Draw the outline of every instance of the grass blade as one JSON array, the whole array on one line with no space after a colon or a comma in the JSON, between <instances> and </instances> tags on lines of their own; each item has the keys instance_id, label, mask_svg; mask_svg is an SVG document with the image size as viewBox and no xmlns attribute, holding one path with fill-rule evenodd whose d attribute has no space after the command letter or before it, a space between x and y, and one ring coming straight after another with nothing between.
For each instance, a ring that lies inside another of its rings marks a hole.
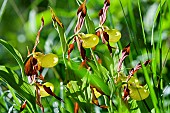
<instances>
[{"instance_id":1,"label":"grass blade","mask_svg":"<svg viewBox=\"0 0 170 113\"><path fill-rule=\"evenodd\" d=\"M158 106L158 101L154 90L149 77L146 67L142 64L142 67L144 74L145 79L149 88L150 94L152 101L153 104L155 109L156 109L156 113L160 113L160 110Z\"/></svg>"},{"instance_id":2,"label":"grass blade","mask_svg":"<svg viewBox=\"0 0 170 113\"><path fill-rule=\"evenodd\" d=\"M88 33L91 34L95 34L95 27L93 22L88 15L89 14L86 14L85 21L86 28Z\"/></svg>"},{"instance_id":3,"label":"grass blade","mask_svg":"<svg viewBox=\"0 0 170 113\"><path fill-rule=\"evenodd\" d=\"M15 59L19 65L21 70L22 77L24 80L24 74L25 76L24 69L24 65L22 57L20 53L13 47L7 42L4 40L0 39L0 44L2 44L12 55Z\"/></svg>"},{"instance_id":4,"label":"grass blade","mask_svg":"<svg viewBox=\"0 0 170 113\"><path fill-rule=\"evenodd\" d=\"M9 0L4 0L4 1L1 7L0 12L0 23L3 16L4 10L5 12L5 8L7 4L7 1Z\"/></svg>"},{"instance_id":5,"label":"grass blade","mask_svg":"<svg viewBox=\"0 0 170 113\"><path fill-rule=\"evenodd\" d=\"M27 100L28 102L28 107L26 108L31 109L32 113L33 112L36 110L35 97L34 87L29 85L29 84L25 82L20 78L18 76L14 71L9 68L8 68L4 66L0 66L0 77L2 80L4 82L11 86L22 98L23 100Z\"/></svg>"},{"instance_id":6,"label":"grass blade","mask_svg":"<svg viewBox=\"0 0 170 113\"><path fill-rule=\"evenodd\" d=\"M55 29L56 29L59 35L62 49L63 56L63 60L66 67L67 67L67 65L65 59L65 54L68 47L66 46L68 46L67 43L65 34L65 30L63 25L56 15L55 14L52 8L50 8L52 17L53 25Z\"/></svg>"}]
</instances>

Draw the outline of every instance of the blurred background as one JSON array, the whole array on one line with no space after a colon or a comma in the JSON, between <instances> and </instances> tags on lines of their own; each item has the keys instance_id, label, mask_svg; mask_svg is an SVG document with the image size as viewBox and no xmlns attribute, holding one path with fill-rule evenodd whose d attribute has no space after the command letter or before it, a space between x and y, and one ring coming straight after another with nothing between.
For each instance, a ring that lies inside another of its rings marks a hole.
<instances>
[{"instance_id":1,"label":"blurred background","mask_svg":"<svg viewBox=\"0 0 170 113\"><path fill-rule=\"evenodd\" d=\"M67 38L72 35L77 19L76 15L78 6L76 0L21 0L23 1L13 0L1 0L0 3L1 9L3 4L5 7L0 18L0 37L8 42L23 54L24 59L27 55L27 46L31 50L34 44L35 39L39 28L41 23L41 18L43 15L45 22L45 26L41 32L40 43L37 47L43 52L49 52L52 48L56 48L59 43L58 35L52 25L51 16L49 6L55 10L56 14L60 19L64 25L66 32ZM134 42L140 42L140 49L146 48L143 45L143 38L139 12L137 4L137 1L125 0L121 0L124 12L124 15L119 1L120 0L111 0L111 6L110 6L105 25L111 28L115 28L121 31L122 37L120 41L123 47L130 42L130 36L125 19L126 16L128 24L130 30L135 38ZM153 22L154 16L158 7L160 0L140 0L141 4L141 9L146 37L149 49L151 43L151 33ZM170 21L169 8L167 4L165 4L162 10L164 12L162 16L162 31L163 45L165 45L168 50L170 41L168 38L170 33L169 28L170 30ZM97 28L99 22L98 15L99 10L103 7L104 0L87 0L87 7L88 13ZM0 46L1 53L0 56L0 64L13 64L12 62L8 62L10 58L10 56L2 46ZM156 43L159 37L158 24L155 24L154 35L154 42ZM133 56L136 57L136 53L134 53ZM4 55L7 56L9 57L4 57ZM6 4L3 3L6 1ZM159 21L159 19L156 20Z\"/></svg>"}]
</instances>

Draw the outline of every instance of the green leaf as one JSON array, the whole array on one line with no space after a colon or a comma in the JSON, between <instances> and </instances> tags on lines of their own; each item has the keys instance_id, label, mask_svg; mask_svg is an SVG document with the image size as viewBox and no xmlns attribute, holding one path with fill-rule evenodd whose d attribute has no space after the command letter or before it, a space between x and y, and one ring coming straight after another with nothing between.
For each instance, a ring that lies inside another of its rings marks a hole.
<instances>
[{"instance_id":1,"label":"green leaf","mask_svg":"<svg viewBox=\"0 0 170 113\"><path fill-rule=\"evenodd\" d=\"M140 111L139 107L138 106L137 102L143 102L141 101L137 101L133 100L129 102L130 106L130 113L139 113ZM145 110L146 110L146 109L145 108Z\"/></svg>"},{"instance_id":2,"label":"green leaf","mask_svg":"<svg viewBox=\"0 0 170 113\"><path fill-rule=\"evenodd\" d=\"M91 68L93 72L94 73L101 78L101 75L97 68L97 66L93 63L96 63L91 61L86 63L88 63L88 64Z\"/></svg>"},{"instance_id":3,"label":"green leaf","mask_svg":"<svg viewBox=\"0 0 170 113\"><path fill-rule=\"evenodd\" d=\"M56 15L55 14L52 8L50 8L52 16L53 25L55 29L56 29L59 34L61 44L62 50L63 55L62 53L64 63L66 68L67 68L66 60L64 59L66 59L65 56L66 51L68 47L65 34L65 30L63 25Z\"/></svg>"},{"instance_id":4,"label":"green leaf","mask_svg":"<svg viewBox=\"0 0 170 113\"><path fill-rule=\"evenodd\" d=\"M10 93L11 93L14 100L16 104L18 111L20 107L20 103L17 97L16 97L14 89L8 84L7 85L7 86L10 91ZM15 108L16 108L16 107L15 106Z\"/></svg>"},{"instance_id":5,"label":"green leaf","mask_svg":"<svg viewBox=\"0 0 170 113\"><path fill-rule=\"evenodd\" d=\"M56 29L59 34L60 39L63 53L65 53L67 48L66 43L67 45L66 41L65 30L63 25L56 15L55 14L52 8L50 8L52 16L53 25L55 29Z\"/></svg>"},{"instance_id":6,"label":"green leaf","mask_svg":"<svg viewBox=\"0 0 170 113\"><path fill-rule=\"evenodd\" d=\"M87 94L86 96L85 89L84 90L83 85L81 85L77 82L79 81L70 81L67 85L68 91L67 92L67 96L70 96L72 100L78 102L79 106L81 106L81 107L84 111L89 112L87 111L91 108L92 104L91 105L90 101L86 100L89 98L86 98ZM84 82L83 79L82 81ZM89 99L91 99L90 97Z\"/></svg>"},{"instance_id":7,"label":"green leaf","mask_svg":"<svg viewBox=\"0 0 170 113\"><path fill-rule=\"evenodd\" d=\"M89 77L88 78L88 82L94 86L102 90L106 95L110 95L110 90L108 86L103 80L104 79L102 79L98 76L95 74L91 74L86 70L88 69L82 68L76 63L74 62L68 62L69 65L71 69L76 75L77 77L82 78L85 76Z\"/></svg>"},{"instance_id":8,"label":"green leaf","mask_svg":"<svg viewBox=\"0 0 170 113\"><path fill-rule=\"evenodd\" d=\"M0 23L3 16L4 10L5 12L5 6L6 8L7 2L9 0L4 0L0 10Z\"/></svg>"},{"instance_id":9,"label":"green leaf","mask_svg":"<svg viewBox=\"0 0 170 113\"><path fill-rule=\"evenodd\" d=\"M8 68L4 66L0 66L0 79L4 82L11 86L22 98L23 100L27 100L28 104L28 107L26 108L31 109L32 112L35 112L36 110L36 106L35 102L36 104L35 93L35 87L32 86L25 82L20 78L18 76L14 71L9 68Z\"/></svg>"},{"instance_id":10,"label":"green leaf","mask_svg":"<svg viewBox=\"0 0 170 113\"><path fill-rule=\"evenodd\" d=\"M101 71L101 73L99 72L94 63L91 62L93 61L89 62L88 61L88 65L91 67L95 74L96 75L100 78L105 81L107 81L108 77L108 76L110 73L109 72L104 66L100 65L99 66L99 67Z\"/></svg>"},{"instance_id":11,"label":"green leaf","mask_svg":"<svg viewBox=\"0 0 170 113\"><path fill-rule=\"evenodd\" d=\"M159 3L159 5L156 12L154 19L154 23L156 23L156 21L158 18L158 16L160 12L161 8L166 2L166 0L162 0L161 3L160 5Z\"/></svg>"},{"instance_id":12,"label":"green leaf","mask_svg":"<svg viewBox=\"0 0 170 113\"><path fill-rule=\"evenodd\" d=\"M7 92L3 92L2 94L1 92L0 101L0 109L1 107L0 112L4 112L4 113L8 111L7 108L7 103L5 102L5 98L4 97L9 93ZM1 79L0 78L0 80L1 80Z\"/></svg>"},{"instance_id":13,"label":"green leaf","mask_svg":"<svg viewBox=\"0 0 170 113\"><path fill-rule=\"evenodd\" d=\"M100 65L100 69L102 73L102 77L104 81L107 81L109 78L110 73L109 72L104 66Z\"/></svg>"},{"instance_id":14,"label":"green leaf","mask_svg":"<svg viewBox=\"0 0 170 113\"><path fill-rule=\"evenodd\" d=\"M13 56L16 60L20 67L22 75L23 78L25 74L24 73L24 65L22 57L20 53L13 47L7 42L4 40L0 39L0 44L2 44Z\"/></svg>"},{"instance_id":15,"label":"green leaf","mask_svg":"<svg viewBox=\"0 0 170 113\"><path fill-rule=\"evenodd\" d=\"M113 67L114 69L114 64L112 63L116 62L117 59L115 57L114 62L112 57L111 57L106 45L98 45L96 48L95 52L99 57L102 61L102 66L103 66L111 73L113 73L113 71L111 71L111 66L114 71Z\"/></svg>"},{"instance_id":16,"label":"green leaf","mask_svg":"<svg viewBox=\"0 0 170 113\"><path fill-rule=\"evenodd\" d=\"M160 110L158 106L158 100L154 89L151 81L149 75L145 66L144 65L143 63L142 66L142 67L144 74L145 79L149 89L151 98L155 109L156 111L156 112L160 113Z\"/></svg>"},{"instance_id":17,"label":"green leaf","mask_svg":"<svg viewBox=\"0 0 170 113\"><path fill-rule=\"evenodd\" d=\"M70 81L67 85L67 87L69 90L71 94L74 94L75 93L76 98L78 98L80 102L85 102L85 98L84 100L83 96L84 98L83 93L80 89L80 87L77 82L78 81ZM74 95L72 95L72 96L73 96Z\"/></svg>"},{"instance_id":18,"label":"green leaf","mask_svg":"<svg viewBox=\"0 0 170 113\"><path fill-rule=\"evenodd\" d=\"M90 83L98 88L100 88L105 94L109 96L110 94L111 93L109 88L105 82L100 78L96 75L94 74L90 75L89 76Z\"/></svg>"},{"instance_id":19,"label":"green leaf","mask_svg":"<svg viewBox=\"0 0 170 113\"><path fill-rule=\"evenodd\" d=\"M86 28L88 33L91 34L95 34L95 28L94 23L90 18L88 15L89 14L86 14L85 21Z\"/></svg>"}]
</instances>

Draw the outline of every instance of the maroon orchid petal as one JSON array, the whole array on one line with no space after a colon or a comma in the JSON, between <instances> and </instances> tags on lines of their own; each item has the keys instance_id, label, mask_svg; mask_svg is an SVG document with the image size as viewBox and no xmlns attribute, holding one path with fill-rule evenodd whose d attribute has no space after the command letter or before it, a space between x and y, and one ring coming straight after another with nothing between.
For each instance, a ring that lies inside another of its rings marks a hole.
<instances>
[{"instance_id":1,"label":"maroon orchid petal","mask_svg":"<svg viewBox=\"0 0 170 113\"><path fill-rule=\"evenodd\" d=\"M82 46L82 42L80 48L80 53L82 57L83 60L86 60L86 52L84 48Z\"/></svg>"},{"instance_id":2,"label":"maroon orchid petal","mask_svg":"<svg viewBox=\"0 0 170 113\"><path fill-rule=\"evenodd\" d=\"M27 61L25 64L24 69L26 75L28 76L37 75L37 71L40 69L36 68L37 64L37 59L35 59L32 55Z\"/></svg>"},{"instance_id":3,"label":"maroon orchid petal","mask_svg":"<svg viewBox=\"0 0 170 113\"><path fill-rule=\"evenodd\" d=\"M123 49L122 53L122 57L119 59L118 68L118 72L120 72L122 65L123 62L125 58L129 55L130 51L130 43Z\"/></svg>"},{"instance_id":4,"label":"maroon orchid petal","mask_svg":"<svg viewBox=\"0 0 170 113\"><path fill-rule=\"evenodd\" d=\"M34 66L33 63L34 65L33 61L33 57L31 56L27 61L25 64L24 70L26 75L29 76L33 75L33 69L34 71L33 66Z\"/></svg>"},{"instance_id":5,"label":"maroon orchid petal","mask_svg":"<svg viewBox=\"0 0 170 113\"><path fill-rule=\"evenodd\" d=\"M40 89L37 84L36 86L36 101L37 105L41 108L42 113L44 113L44 108L42 104L41 105L41 100ZM41 84L37 83L38 84L40 85Z\"/></svg>"},{"instance_id":6,"label":"maroon orchid petal","mask_svg":"<svg viewBox=\"0 0 170 113\"><path fill-rule=\"evenodd\" d=\"M109 43L107 44L109 52L112 54L112 48Z\"/></svg>"},{"instance_id":7,"label":"maroon orchid petal","mask_svg":"<svg viewBox=\"0 0 170 113\"><path fill-rule=\"evenodd\" d=\"M144 62L144 64L145 66L149 64L151 61L152 60L148 60Z\"/></svg>"},{"instance_id":8,"label":"maroon orchid petal","mask_svg":"<svg viewBox=\"0 0 170 113\"><path fill-rule=\"evenodd\" d=\"M73 43L69 45L68 54L68 61L70 59L70 55L72 51L74 48L74 41Z\"/></svg>"},{"instance_id":9,"label":"maroon orchid petal","mask_svg":"<svg viewBox=\"0 0 170 113\"><path fill-rule=\"evenodd\" d=\"M142 67L141 63L138 63L135 67L130 70L129 73L128 77L126 81L129 81L130 79L134 74L136 72L140 69L142 68ZM151 61L152 60L148 60L143 63L145 66L149 64Z\"/></svg>"},{"instance_id":10,"label":"maroon orchid petal","mask_svg":"<svg viewBox=\"0 0 170 113\"><path fill-rule=\"evenodd\" d=\"M74 33L78 33L81 29L84 23L85 18L86 14L86 8L85 3L86 5L86 0L79 6L77 13L78 19L76 26L74 30Z\"/></svg>"},{"instance_id":11,"label":"maroon orchid petal","mask_svg":"<svg viewBox=\"0 0 170 113\"><path fill-rule=\"evenodd\" d=\"M133 68L129 71L129 76L131 76L136 72L142 67L140 63L138 64Z\"/></svg>"},{"instance_id":12,"label":"maroon orchid petal","mask_svg":"<svg viewBox=\"0 0 170 113\"><path fill-rule=\"evenodd\" d=\"M108 36L107 32L103 31L103 33L102 42L105 43L106 41L109 42L109 34Z\"/></svg>"},{"instance_id":13,"label":"maroon orchid petal","mask_svg":"<svg viewBox=\"0 0 170 113\"><path fill-rule=\"evenodd\" d=\"M74 113L78 113L79 109L79 106L77 102L75 102L74 105Z\"/></svg>"},{"instance_id":14,"label":"maroon orchid petal","mask_svg":"<svg viewBox=\"0 0 170 113\"><path fill-rule=\"evenodd\" d=\"M103 8L102 8L99 12L100 25L103 25L106 20L106 13L110 5L110 0L105 0Z\"/></svg>"},{"instance_id":15,"label":"maroon orchid petal","mask_svg":"<svg viewBox=\"0 0 170 113\"><path fill-rule=\"evenodd\" d=\"M51 15L52 13L52 18L53 22L58 24L61 28L64 28L64 26L57 16L55 14L52 8L50 6Z\"/></svg>"},{"instance_id":16,"label":"maroon orchid petal","mask_svg":"<svg viewBox=\"0 0 170 113\"><path fill-rule=\"evenodd\" d=\"M139 64L138 64L133 68L129 71L129 76L131 76L140 69L142 68L142 66L140 62ZM150 60L148 60L143 63L145 66L149 64L150 62Z\"/></svg>"},{"instance_id":17,"label":"maroon orchid petal","mask_svg":"<svg viewBox=\"0 0 170 113\"><path fill-rule=\"evenodd\" d=\"M55 95L50 88L51 87L45 87L47 86L43 85L44 90L49 94L54 97L58 100L62 102L64 102L61 98Z\"/></svg>"},{"instance_id":18,"label":"maroon orchid petal","mask_svg":"<svg viewBox=\"0 0 170 113\"><path fill-rule=\"evenodd\" d=\"M124 93L122 99L125 101L127 101L128 96L129 98L130 91L126 85L124 88L124 92L123 90Z\"/></svg>"},{"instance_id":19,"label":"maroon orchid petal","mask_svg":"<svg viewBox=\"0 0 170 113\"><path fill-rule=\"evenodd\" d=\"M22 112L26 107L27 102L26 99L20 108L20 112Z\"/></svg>"}]
</instances>

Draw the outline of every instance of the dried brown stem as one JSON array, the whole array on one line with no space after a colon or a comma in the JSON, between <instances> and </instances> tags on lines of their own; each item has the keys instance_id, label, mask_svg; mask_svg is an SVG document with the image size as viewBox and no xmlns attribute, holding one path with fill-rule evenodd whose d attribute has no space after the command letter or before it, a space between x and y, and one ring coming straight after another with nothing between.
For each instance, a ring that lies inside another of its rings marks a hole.
<instances>
[{"instance_id":1,"label":"dried brown stem","mask_svg":"<svg viewBox=\"0 0 170 113\"><path fill-rule=\"evenodd\" d=\"M44 26L44 18L42 16L41 20L42 24L41 22L41 26L37 34L37 36L35 42L34 47L32 51L32 53L35 52L37 46L39 42L40 34Z\"/></svg>"}]
</instances>

